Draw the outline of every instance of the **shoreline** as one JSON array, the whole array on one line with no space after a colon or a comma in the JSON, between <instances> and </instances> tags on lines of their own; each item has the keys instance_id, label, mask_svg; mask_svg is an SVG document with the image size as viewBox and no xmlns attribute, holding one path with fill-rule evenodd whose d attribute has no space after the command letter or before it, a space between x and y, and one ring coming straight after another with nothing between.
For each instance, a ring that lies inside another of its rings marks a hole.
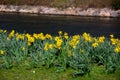
<instances>
[{"instance_id":1,"label":"shoreline","mask_svg":"<svg viewBox=\"0 0 120 80\"><path fill-rule=\"evenodd\" d=\"M85 9L77 7L78 8L72 7L70 7L63 9L54 8L45 6L31 6L23 5L19 6L11 5L0 5L0 12L4 12L17 13L22 13L35 14L39 14L54 15L64 15L79 16L89 16L93 17L91 16L96 17L94 16L101 17L119 17L120 15L120 10L115 10L107 8L89 8Z\"/></svg>"}]
</instances>

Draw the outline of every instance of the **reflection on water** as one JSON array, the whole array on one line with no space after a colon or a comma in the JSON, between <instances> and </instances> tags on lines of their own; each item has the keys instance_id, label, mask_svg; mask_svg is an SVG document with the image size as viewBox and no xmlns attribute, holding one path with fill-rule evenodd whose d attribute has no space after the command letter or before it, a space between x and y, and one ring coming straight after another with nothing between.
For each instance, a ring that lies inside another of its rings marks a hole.
<instances>
[{"instance_id":1,"label":"reflection on water","mask_svg":"<svg viewBox=\"0 0 120 80\"><path fill-rule=\"evenodd\" d=\"M0 13L0 29L7 29L9 31L13 29L19 32L38 33L42 32L45 33L50 33L54 35L60 30L68 32L71 35L78 34L82 34L83 32L87 32L94 36L100 36L102 35L109 36L111 33L115 35L115 36L120 38L120 18L111 18L95 17L88 17L72 16L67 16L51 15L44 15L28 14L16 14Z\"/></svg>"}]
</instances>

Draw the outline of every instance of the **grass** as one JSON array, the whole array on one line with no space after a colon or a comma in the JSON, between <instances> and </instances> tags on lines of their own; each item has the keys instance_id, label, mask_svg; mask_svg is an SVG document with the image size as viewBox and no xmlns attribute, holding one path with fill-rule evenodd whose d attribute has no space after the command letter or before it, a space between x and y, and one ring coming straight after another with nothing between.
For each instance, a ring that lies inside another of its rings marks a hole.
<instances>
[{"instance_id":1,"label":"grass","mask_svg":"<svg viewBox=\"0 0 120 80\"><path fill-rule=\"evenodd\" d=\"M23 67L15 67L11 69L1 69L0 72L0 79L3 80L120 80L120 70L116 70L116 72L111 74L106 74L104 71L104 70L103 66L98 66L94 65L92 70L91 71L89 75L88 74L81 77L81 76L76 77L72 77L71 74L74 71L71 69L67 69L66 71L62 72L55 72L55 68L46 69L45 67L39 68L35 68L28 70ZM34 72L35 70L35 74Z\"/></svg>"}]
</instances>

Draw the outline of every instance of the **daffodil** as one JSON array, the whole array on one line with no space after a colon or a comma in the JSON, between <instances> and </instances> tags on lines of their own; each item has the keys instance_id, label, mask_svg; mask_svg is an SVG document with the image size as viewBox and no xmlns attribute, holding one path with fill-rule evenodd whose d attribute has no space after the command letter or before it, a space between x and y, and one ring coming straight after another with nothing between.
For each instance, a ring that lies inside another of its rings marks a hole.
<instances>
[{"instance_id":1,"label":"daffodil","mask_svg":"<svg viewBox=\"0 0 120 80\"><path fill-rule=\"evenodd\" d=\"M86 32L84 33L82 34L84 35L82 35L85 40L85 41L90 42L92 41L92 39L90 35L91 34L87 34Z\"/></svg>"},{"instance_id":2,"label":"daffodil","mask_svg":"<svg viewBox=\"0 0 120 80\"><path fill-rule=\"evenodd\" d=\"M39 39L39 38L38 34L34 33L33 36L35 39Z\"/></svg>"},{"instance_id":3,"label":"daffodil","mask_svg":"<svg viewBox=\"0 0 120 80\"><path fill-rule=\"evenodd\" d=\"M29 45L27 46L31 46L31 42L26 43Z\"/></svg>"},{"instance_id":4,"label":"daffodil","mask_svg":"<svg viewBox=\"0 0 120 80\"><path fill-rule=\"evenodd\" d=\"M110 37L113 38L114 36L115 35L111 34Z\"/></svg>"},{"instance_id":5,"label":"daffodil","mask_svg":"<svg viewBox=\"0 0 120 80\"><path fill-rule=\"evenodd\" d=\"M117 46L114 50L114 52L119 53L120 51L120 46Z\"/></svg>"},{"instance_id":6,"label":"daffodil","mask_svg":"<svg viewBox=\"0 0 120 80\"><path fill-rule=\"evenodd\" d=\"M3 30L4 33L8 32L6 31L8 30Z\"/></svg>"},{"instance_id":7,"label":"daffodil","mask_svg":"<svg viewBox=\"0 0 120 80\"><path fill-rule=\"evenodd\" d=\"M57 36L54 38L56 42L58 40L61 38Z\"/></svg>"},{"instance_id":8,"label":"daffodil","mask_svg":"<svg viewBox=\"0 0 120 80\"><path fill-rule=\"evenodd\" d=\"M48 48L49 46L49 49L53 49L53 44L49 44Z\"/></svg>"},{"instance_id":9,"label":"daffodil","mask_svg":"<svg viewBox=\"0 0 120 80\"><path fill-rule=\"evenodd\" d=\"M22 47L22 51L25 51L25 47Z\"/></svg>"},{"instance_id":10,"label":"daffodil","mask_svg":"<svg viewBox=\"0 0 120 80\"><path fill-rule=\"evenodd\" d=\"M61 31L58 32L59 36L60 36L64 33Z\"/></svg>"},{"instance_id":11,"label":"daffodil","mask_svg":"<svg viewBox=\"0 0 120 80\"><path fill-rule=\"evenodd\" d=\"M48 39L52 39L52 36L50 34L46 34L45 37Z\"/></svg>"},{"instance_id":12,"label":"daffodil","mask_svg":"<svg viewBox=\"0 0 120 80\"><path fill-rule=\"evenodd\" d=\"M16 31L12 30L9 35L8 38L10 38L14 36L15 32Z\"/></svg>"},{"instance_id":13,"label":"daffodil","mask_svg":"<svg viewBox=\"0 0 120 80\"><path fill-rule=\"evenodd\" d=\"M3 55L5 54L5 51L4 50L0 50L0 54Z\"/></svg>"},{"instance_id":14,"label":"daffodil","mask_svg":"<svg viewBox=\"0 0 120 80\"><path fill-rule=\"evenodd\" d=\"M47 51L48 49L48 43L47 41L44 47L44 50Z\"/></svg>"},{"instance_id":15,"label":"daffodil","mask_svg":"<svg viewBox=\"0 0 120 80\"><path fill-rule=\"evenodd\" d=\"M34 37L27 33L26 36L28 40L28 42L33 43L35 41Z\"/></svg>"},{"instance_id":16,"label":"daffodil","mask_svg":"<svg viewBox=\"0 0 120 80\"><path fill-rule=\"evenodd\" d=\"M39 35L38 33L39 39L44 40L46 39L43 33L40 33Z\"/></svg>"},{"instance_id":17,"label":"daffodil","mask_svg":"<svg viewBox=\"0 0 120 80\"><path fill-rule=\"evenodd\" d=\"M96 42L91 45L95 48L98 46L98 43Z\"/></svg>"},{"instance_id":18,"label":"daffodil","mask_svg":"<svg viewBox=\"0 0 120 80\"><path fill-rule=\"evenodd\" d=\"M68 33L65 32L64 34L64 38L67 39L69 38Z\"/></svg>"},{"instance_id":19,"label":"daffodil","mask_svg":"<svg viewBox=\"0 0 120 80\"><path fill-rule=\"evenodd\" d=\"M53 49L54 45L47 42L46 41L44 48L45 51L48 51L49 49Z\"/></svg>"},{"instance_id":20,"label":"daffodil","mask_svg":"<svg viewBox=\"0 0 120 80\"><path fill-rule=\"evenodd\" d=\"M8 31L6 30L0 30L0 32L5 33Z\"/></svg>"},{"instance_id":21,"label":"daffodil","mask_svg":"<svg viewBox=\"0 0 120 80\"><path fill-rule=\"evenodd\" d=\"M112 45L116 45L118 43L118 39L113 38L109 39L111 40Z\"/></svg>"},{"instance_id":22,"label":"daffodil","mask_svg":"<svg viewBox=\"0 0 120 80\"><path fill-rule=\"evenodd\" d=\"M73 38L69 41L69 45L73 48L75 49L77 44L79 44L80 40L80 36L78 35L75 35L71 37Z\"/></svg>"},{"instance_id":23,"label":"daffodil","mask_svg":"<svg viewBox=\"0 0 120 80\"><path fill-rule=\"evenodd\" d=\"M25 37L24 34L17 34L16 36L16 40L20 40L18 39L24 40Z\"/></svg>"},{"instance_id":24,"label":"daffodil","mask_svg":"<svg viewBox=\"0 0 120 80\"><path fill-rule=\"evenodd\" d=\"M103 43L105 39L105 37L103 36L101 37L99 37L98 41L99 43Z\"/></svg>"},{"instance_id":25,"label":"daffodil","mask_svg":"<svg viewBox=\"0 0 120 80\"><path fill-rule=\"evenodd\" d=\"M61 47L63 40L62 39L58 39L56 42L56 48L61 49Z\"/></svg>"}]
</instances>

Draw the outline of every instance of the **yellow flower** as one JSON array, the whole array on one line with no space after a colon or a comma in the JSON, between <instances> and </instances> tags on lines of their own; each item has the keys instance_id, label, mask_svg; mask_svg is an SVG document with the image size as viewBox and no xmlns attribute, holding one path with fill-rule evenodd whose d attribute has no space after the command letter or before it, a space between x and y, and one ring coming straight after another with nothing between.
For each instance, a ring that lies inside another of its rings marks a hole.
<instances>
[{"instance_id":1,"label":"yellow flower","mask_svg":"<svg viewBox=\"0 0 120 80\"><path fill-rule=\"evenodd\" d=\"M10 38L14 36L15 32L16 31L12 30L9 35L8 38Z\"/></svg>"},{"instance_id":2,"label":"yellow flower","mask_svg":"<svg viewBox=\"0 0 120 80\"><path fill-rule=\"evenodd\" d=\"M0 32L6 33L8 31L6 30L0 30Z\"/></svg>"},{"instance_id":3,"label":"yellow flower","mask_svg":"<svg viewBox=\"0 0 120 80\"><path fill-rule=\"evenodd\" d=\"M73 36L72 37L72 38L69 43L70 46L75 49L77 44L79 44L80 38L80 36L79 35L75 35Z\"/></svg>"},{"instance_id":4,"label":"yellow flower","mask_svg":"<svg viewBox=\"0 0 120 80\"><path fill-rule=\"evenodd\" d=\"M47 51L48 49L48 43L47 41L44 47L44 50Z\"/></svg>"},{"instance_id":5,"label":"yellow flower","mask_svg":"<svg viewBox=\"0 0 120 80\"><path fill-rule=\"evenodd\" d=\"M57 36L55 37L55 41L59 40L61 38Z\"/></svg>"},{"instance_id":6,"label":"yellow flower","mask_svg":"<svg viewBox=\"0 0 120 80\"><path fill-rule=\"evenodd\" d=\"M4 30L4 33L8 32L6 31L8 30Z\"/></svg>"},{"instance_id":7,"label":"yellow flower","mask_svg":"<svg viewBox=\"0 0 120 80\"><path fill-rule=\"evenodd\" d=\"M24 40L25 37L24 34L17 34L16 36L16 40L20 40L18 39Z\"/></svg>"},{"instance_id":8,"label":"yellow flower","mask_svg":"<svg viewBox=\"0 0 120 80\"><path fill-rule=\"evenodd\" d=\"M115 35L111 34L110 37L113 38L114 36Z\"/></svg>"},{"instance_id":9,"label":"yellow flower","mask_svg":"<svg viewBox=\"0 0 120 80\"><path fill-rule=\"evenodd\" d=\"M91 34L87 34L86 32L84 33L82 34L84 35L82 35L85 40L86 41L91 42L92 40L91 36L89 35Z\"/></svg>"},{"instance_id":10,"label":"yellow flower","mask_svg":"<svg viewBox=\"0 0 120 80\"><path fill-rule=\"evenodd\" d=\"M50 34L46 34L45 37L48 39L52 39L52 36Z\"/></svg>"},{"instance_id":11,"label":"yellow flower","mask_svg":"<svg viewBox=\"0 0 120 80\"><path fill-rule=\"evenodd\" d=\"M61 31L58 32L59 36L60 36L64 33Z\"/></svg>"},{"instance_id":12,"label":"yellow flower","mask_svg":"<svg viewBox=\"0 0 120 80\"><path fill-rule=\"evenodd\" d=\"M46 51L50 49L53 49L54 45L53 47L53 44L48 44L50 43L46 42L44 48L45 52Z\"/></svg>"},{"instance_id":13,"label":"yellow flower","mask_svg":"<svg viewBox=\"0 0 120 80\"><path fill-rule=\"evenodd\" d=\"M25 47L22 47L22 51L25 51Z\"/></svg>"},{"instance_id":14,"label":"yellow flower","mask_svg":"<svg viewBox=\"0 0 120 80\"><path fill-rule=\"evenodd\" d=\"M5 54L5 51L4 50L0 50L0 54L3 55Z\"/></svg>"},{"instance_id":15,"label":"yellow flower","mask_svg":"<svg viewBox=\"0 0 120 80\"><path fill-rule=\"evenodd\" d=\"M64 38L67 39L69 38L68 33L65 32L64 34Z\"/></svg>"},{"instance_id":16,"label":"yellow flower","mask_svg":"<svg viewBox=\"0 0 120 80\"><path fill-rule=\"evenodd\" d=\"M31 42L28 42L28 46L31 46Z\"/></svg>"},{"instance_id":17,"label":"yellow flower","mask_svg":"<svg viewBox=\"0 0 120 80\"><path fill-rule=\"evenodd\" d=\"M117 46L114 50L114 52L119 53L120 51L120 46Z\"/></svg>"},{"instance_id":18,"label":"yellow flower","mask_svg":"<svg viewBox=\"0 0 120 80\"><path fill-rule=\"evenodd\" d=\"M76 49L76 45L73 45L73 48Z\"/></svg>"},{"instance_id":19,"label":"yellow flower","mask_svg":"<svg viewBox=\"0 0 120 80\"><path fill-rule=\"evenodd\" d=\"M93 38L94 42L98 42L98 39L95 37Z\"/></svg>"},{"instance_id":20,"label":"yellow flower","mask_svg":"<svg viewBox=\"0 0 120 80\"><path fill-rule=\"evenodd\" d=\"M116 45L117 44L119 40L114 38L109 39L111 40L112 45Z\"/></svg>"},{"instance_id":21,"label":"yellow flower","mask_svg":"<svg viewBox=\"0 0 120 80\"><path fill-rule=\"evenodd\" d=\"M34 33L33 36L36 40L37 39L39 38L38 34Z\"/></svg>"},{"instance_id":22,"label":"yellow flower","mask_svg":"<svg viewBox=\"0 0 120 80\"><path fill-rule=\"evenodd\" d=\"M60 37L56 36L55 39L56 42L55 47L59 49L61 49L61 46L63 41Z\"/></svg>"},{"instance_id":23,"label":"yellow flower","mask_svg":"<svg viewBox=\"0 0 120 80\"><path fill-rule=\"evenodd\" d=\"M95 48L98 46L98 43L96 42L91 45Z\"/></svg>"},{"instance_id":24,"label":"yellow flower","mask_svg":"<svg viewBox=\"0 0 120 80\"><path fill-rule=\"evenodd\" d=\"M39 39L44 40L46 39L43 33L40 33L39 35L38 33Z\"/></svg>"},{"instance_id":25,"label":"yellow flower","mask_svg":"<svg viewBox=\"0 0 120 80\"><path fill-rule=\"evenodd\" d=\"M62 39L58 39L56 43L56 48L61 49L62 41L63 43Z\"/></svg>"},{"instance_id":26,"label":"yellow flower","mask_svg":"<svg viewBox=\"0 0 120 80\"><path fill-rule=\"evenodd\" d=\"M29 34L28 33L24 36L26 36L28 40L28 42L34 42L35 41L34 37L33 37Z\"/></svg>"},{"instance_id":27,"label":"yellow flower","mask_svg":"<svg viewBox=\"0 0 120 80\"><path fill-rule=\"evenodd\" d=\"M105 39L105 37L103 36L101 37L99 37L98 41L99 43L103 43Z\"/></svg>"},{"instance_id":28,"label":"yellow flower","mask_svg":"<svg viewBox=\"0 0 120 80\"><path fill-rule=\"evenodd\" d=\"M53 44L49 44L49 49L53 49Z\"/></svg>"}]
</instances>

